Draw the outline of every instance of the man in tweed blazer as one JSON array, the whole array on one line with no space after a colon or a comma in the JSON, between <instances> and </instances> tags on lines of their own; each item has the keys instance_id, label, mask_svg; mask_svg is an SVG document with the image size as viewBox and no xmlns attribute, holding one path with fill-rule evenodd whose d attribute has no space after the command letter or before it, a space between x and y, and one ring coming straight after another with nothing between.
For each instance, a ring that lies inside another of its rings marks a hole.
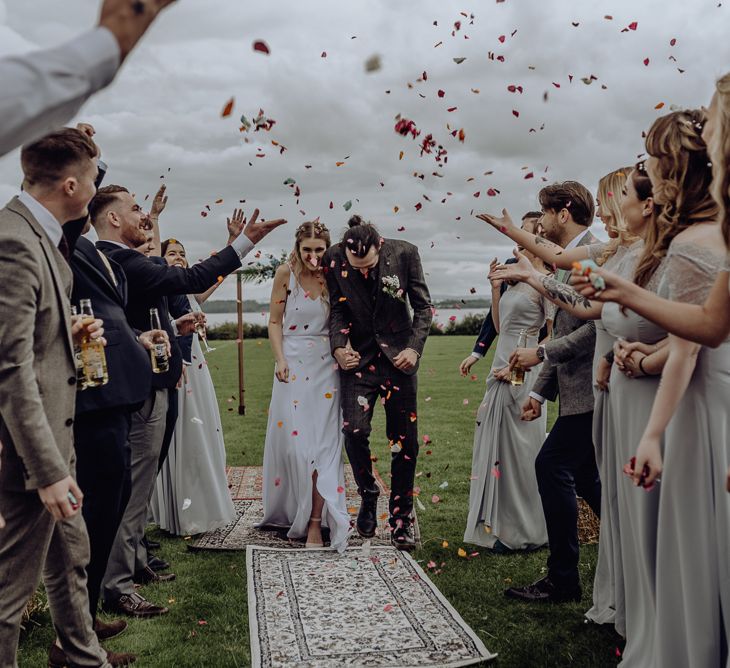
<instances>
[{"instance_id":1,"label":"man in tweed blazer","mask_svg":"<svg viewBox=\"0 0 730 668\"><path fill-rule=\"evenodd\" d=\"M97 173L95 144L78 130L62 129L22 149L21 161L25 178L23 192L0 211L0 312L0 340L4 344L0 364L0 440L3 444L0 471L0 510L8 524L0 533L0 666L15 666L21 614L43 575L53 621L63 652L55 646L51 651L73 666L108 666L107 656L94 634L88 604L85 567L89 559L89 541L79 509L83 498L74 475L73 421L76 391L76 376L70 320L71 271L63 255L69 250L63 237L62 224L85 215L94 192Z\"/></svg>"},{"instance_id":2,"label":"man in tweed blazer","mask_svg":"<svg viewBox=\"0 0 730 668\"><path fill-rule=\"evenodd\" d=\"M533 420L541 415L543 401L560 399L559 416L536 459L536 474L547 526L550 551L547 576L528 587L511 588L506 591L507 596L529 601L551 601L581 600L578 569L579 549L577 530L577 494L586 500L596 514L600 515L600 483L592 440L594 397L592 387L592 361L595 344L595 323L577 318L563 309L558 309L553 322L553 339L536 349L515 351L521 366L528 368L543 360L543 366L523 410L523 420ZM567 249L599 242L588 230L593 221L594 205L590 192L579 183L570 181L545 187L539 194L543 215L541 222L545 237ZM566 283L570 272L558 272L557 278Z\"/></svg>"},{"instance_id":3,"label":"man in tweed blazer","mask_svg":"<svg viewBox=\"0 0 730 668\"><path fill-rule=\"evenodd\" d=\"M392 543L401 549L414 549L415 541L411 525L414 480L418 450L417 415L417 370L432 320L432 307L417 248L408 242L381 238L374 227L353 215L341 243L329 248L323 260L330 300L330 336L332 353L340 366L341 394L346 449L362 501L357 520L357 530L365 539L373 536L377 527L376 507L379 491L373 475L369 439L374 406L379 397L383 402L391 453L391 493L389 506Z\"/></svg>"}]
</instances>

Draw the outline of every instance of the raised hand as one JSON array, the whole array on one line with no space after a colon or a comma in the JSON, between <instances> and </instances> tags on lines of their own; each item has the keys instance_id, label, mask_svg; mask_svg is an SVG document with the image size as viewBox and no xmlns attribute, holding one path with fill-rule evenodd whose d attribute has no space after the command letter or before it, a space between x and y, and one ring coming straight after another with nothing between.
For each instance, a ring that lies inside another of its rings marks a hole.
<instances>
[{"instance_id":1,"label":"raised hand","mask_svg":"<svg viewBox=\"0 0 730 668\"><path fill-rule=\"evenodd\" d=\"M622 298L626 290L631 288L632 283L621 278L617 275L600 267L591 271L604 279L606 287L599 291L592 283L590 277L580 274L577 270L573 270L569 281L576 291L580 293L591 301L623 303Z\"/></svg>"},{"instance_id":2,"label":"raised hand","mask_svg":"<svg viewBox=\"0 0 730 668\"><path fill-rule=\"evenodd\" d=\"M476 218L486 222L499 231L505 233L508 228L515 226L509 214L506 209L502 209L502 218L488 213L477 214Z\"/></svg>"},{"instance_id":3,"label":"raised hand","mask_svg":"<svg viewBox=\"0 0 730 668\"><path fill-rule=\"evenodd\" d=\"M288 223L285 219L278 219L257 223L256 221L260 211L256 208L251 218L245 226L243 233L255 244L260 241L272 231L281 225Z\"/></svg>"},{"instance_id":4,"label":"raised hand","mask_svg":"<svg viewBox=\"0 0 730 668\"><path fill-rule=\"evenodd\" d=\"M503 264L498 264L493 268L490 266L489 281L499 280L502 281L511 281L524 282L528 280L535 270L532 264L526 256L515 249L513 254L517 260L517 263Z\"/></svg>"},{"instance_id":5,"label":"raised hand","mask_svg":"<svg viewBox=\"0 0 730 668\"><path fill-rule=\"evenodd\" d=\"M234 209L232 216L226 219L226 223L229 236L228 244L232 243L235 239L239 237L244 228L246 221L243 210L241 209ZM255 210L254 216L258 215L258 210Z\"/></svg>"},{"instance_id":6,"label":"raised hand","mask_svg":"<svg viewBox=\"0 0 730 668\"><path fill-rule=\"evenodd\" d=\"M490 281L491 286L493 290L499 290L503 282L502 278L493 277L494 272L500 265L496 256L491 262L488 276Z\"/></svg>"},{"instance_id":7,"label":"raised hand","mask_svg":"<svg viewBox=\"0 0 730 668\"><path fill-rule=\"evenodd\" d=\"M114 36L119 44L121 59L123 61L162 10L175 0L104 0L101 10L99 26L107 28Z\"/></svg>"},{"instance_id":8,"label":"raised hand","mask_svg":"<svg viewBox=\"0 0 730 668\"><path fill-rule=\"evenodd\" d=\"M155 196L152 203L148 217L152 219L156 222L158 220L159 216L165 209L168 199L166 195L166 185L162 184Z\"/></svg>"}]
</instances>

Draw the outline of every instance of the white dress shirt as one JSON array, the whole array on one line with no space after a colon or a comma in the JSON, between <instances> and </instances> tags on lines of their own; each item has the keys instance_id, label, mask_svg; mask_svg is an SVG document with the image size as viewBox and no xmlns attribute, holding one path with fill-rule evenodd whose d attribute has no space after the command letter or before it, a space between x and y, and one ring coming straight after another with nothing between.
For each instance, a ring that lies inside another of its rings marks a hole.
<instances>
[{"instance_id":1,"label":"white dress shirt","mask_svg":"<svg viewBox=\"0 0 730 668\"><path fill-rule=\"evenodd\" d=\"M62 226L51 212L26 191L22 191L17 195L20 202L26 206L37 221L41 226L54 246L58 247L63 235Z\"/></svg>"},{"instance_id":2,"label":"white dress shirt","mask_svg":"<svg viewBox=\"0 0 730 668\"><path fill-rule=\"evenodd\" d=\"M109 84L113 79L119 67L121 53L116 39L107 28L96 28L74 38L62 46L0 59L0 156L23 144L37 139L70 120L91 95Z\"/></svg>"},{"instance_id":3,"label":"white dress shirt","mask_svg":"<svg viewBox=\"0 0 730 668\"><path fill-rule=\"evenodd\" d=\"M564 249L567 250L577 247L586 234L590 231L588 227L586 230L575 237L566 245ZM537 393L531 391L528 396L537 400L540 404L544 404L545 398ZM546 348L543 348L545 353L544 360L548 360L548 357Z\"/></svg>"}]
</instances>

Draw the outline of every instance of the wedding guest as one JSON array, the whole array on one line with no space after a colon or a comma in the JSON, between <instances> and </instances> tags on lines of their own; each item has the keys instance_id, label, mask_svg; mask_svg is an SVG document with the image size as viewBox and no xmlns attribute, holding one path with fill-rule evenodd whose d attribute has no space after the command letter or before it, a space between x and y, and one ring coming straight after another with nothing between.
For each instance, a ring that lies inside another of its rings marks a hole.
<instances>
[{"instance_id":1,"label":"wedding guest","mask_svg":"<svg viewBox=\"0 0 730 668\"><path fill-rule=\"evenodd\" d=\"M374 403L381 398L386 414L386 429L391 451L391 491L389 508L392 545L403 550L415 550L416 540L412 525L413 486L418 452L417 415L417 371L432 319L432 307L417 248L408 242L381 238L376 228L358 216L352 216L341 242L328 249L323 261L330 299L330 341L332 353L340 368L341 399L345 445L362 501L355 526L363 538L373 537L377 527L377 501L379 490L373 475L369 441Z\"/></svg>"},{"instance_id":2,"label":"wedding guest","mask_svg":"<svg viewBox=\"0 0 730 668\"><path fill-rule=\"evenodd\" d=\"M98 27L73 39L62 46L0 59L0 80L4 83L0 97L0 156L22 144L34 140L71 119L90 96L110 84L120 65L160 12L175 0L103 0Z\"/></svg>"},{"instance_id":3,"label":"wedding guest","mask_svg":"<svg viewBox=\"0 0 730 668\"><path fill-rule=\"evenodd\" d=\"M175 427L171 446L157 478L151 505L154 521L164 530L176 535L198 534L225 526L235 518L235 511L228 486L226 471L226 454L222 428L215 388L197 335L189 334L179 339L185 371L183 385L177 396L179 403L179 419ZM162 256L169 266L188 269L185 247L176 239L167 239L161 243ZM200 309L196 295L186 295L185 300L188 311ZM201 296L201 303L221 284L217 282ZM228 220L234 227L237 222ZM228 232L236 231L232 226Z\"/></svg>"},{"instance_id":4,"label":"wedding guest","mask_svg":"<svg viewBox=\"0 0 730 668\"><path fill-rule=\"evenodd\" d=\"M510 588L505 592L507 596L530 602L580 600L582 596L578 572L579 550L577 531L577 493L600 515L600 485L592 441L592 424L593 404L591 363L595 344L595 325L560 310L555 315L552 340L536 349L524 349L517 362L526 370L543 361L543 366L529 396L522 408L522 419L529 421L540 418L545 398L555 400L560 395L559 416L535 461L537 480L547 527L550 550L547 576L528 586ZM597 243L597 239L588 231L594 217L594 201L589 191L578 182L567 181L542 188L539 195L543 215L541 222L546 238L568 250ZM505 210L501 219L484 213L480 217L496 227L511 225L511 220Z\"/></svg>"},{"instance_id":5,"label":"wedding guest","mask_svg":"<svg viewBox=\"0 0 730 668\"><path fill-rule=\"evenodd\" d=\"M148 617L167 613L167 608L151 603L134 590L135 575L144 582L161 582L172 575L161 576L149 568L147 550L141 543L147 518L147 507L153 490L164 433L168 399L168 389L175 386L181 377L182 361L168 315L167 295L203 291L218 280L240 266L241 259L259 240L284 221L280 220L256 223L257 211L243 230L243 224L235 237L229 238L229 246L202 262L188 269L161 265L133 249L145 241L146 237L141 227L146 221L146 215L125 187L107 186L100 189L90 206L92 222L99 238L96 247L121 265L127 277L128 293L127 315L131 325L139 330L149 327L151 308L157 309L162 328L169 333L172 351L167 372L153 374L151 392L142 408L134 414L129 438L132 451L132 493L115 540L104 581L102 591L104 609L136 617Z\"/></svg>"},{"instance_id":6,"label":"wedding guest","mask_svg":"<svg viewBox=\"0 0 730 668\"><path fill-rule=\"evenodd\" d=\"M120 657L108 656L100 646L92 627L84 568L89 558L88 536L80 511L84 497L75 480L72 430L76 390L76 372L70 315L71 271L64 260L69 250L63 235L63 223L84 216L95 191L97 149L92 141L78 130L64 128L22 148L23 192L0 211L0 273L2 277L0 335L5 347L0 362L0 437L2 444L0 474L0 508L7 524L0 537L0 666L15 666L21 616L42 575L60 645L50 647L49 663L60 654L76 665L107 666ZM98 321L86 331L103 332ZM78 319L74 331L78 339L83 331Z\"/></svg>"},{"instance_id":7,"label":"wedding guest","mask_svg":"<svg viewBox=\"0 0 730 668\"><path fill-rule=\"evenodd\" d=\"M594 579L592 608L586 613L586 618L600 624L607 623L614 624L618 633L625 636L625 622L623 580L619 541L619 530L616 487L620 479L620 467L616 461L613 440L613 424L608 381L612 365L614 337L609 334L602 322L602 303L590 303L573 289L556 279L536 271L530 262L520 257L518 264L495 271L494 275L507 280L526 281L555 304L578 318L595 320L596 340L593 361L594 410L593 417L593 440L601 482L601 529L599 541L599 556ZM640 215L627 219L621 210L625 200L627 176L634 168L622 168L605 175L599 182L597 215L604 224L610 241L576 248L566 253L587 252L591 259L604 266L622 271L626 275L631 276L641 248L640 236L648 218ZM562 254L562 250L545 239L534 238L534 245L540 256L548 260ZM517 350L516 359L529 352Z\"/></svg>"},{"instance_id":8,"label":"wedding guest","mask_svg":"<svg viewBox=\"0 0 730 668\"><path fill-rule=\"evenodd\" d=\"M671 334L667 361L649 419L641 436L632 473L635 485L651 488L660 473L661 478L656 545L656 611L650 637L636 638L636 644L649 645L656 665L708 666L724 664L727 652L730 599L727 553L730 546L730 502L724 490L728 456L728 415L727 400L730 395L730 345L727 340L715 350L703 348ZM709 196L711 176L703 135L712 141L712 129L705 135L703 113L697 110L672 113L657 120L647 137L647 170L653 182L663 230L659 251L666 253L666 268L658 290L660 296L673 302L704 303L719 273L727 273L726 239L717 220L717 203ZM722 154L716 147L711 155L723 164ZM677 582L692 582L692 587L677 587ZM716 175L721 177L723 166L714 167Z\"/></svg>"},{"instance_id":9,"label":"wedding guest","mask_svg":"<svg viewBox=\"0 0 730 668\"><path fill-rule=\"evenodd\" d=\"M469 356L462 361L459 367L460 372L462 376L468 375L475 364L486 355L490 347L497 336L496 324L492 316L491 307L486 315L473 349ZM542 216L541 212L532 211L525 214L522 218L523 227L526 225L532 225L533 229ZM501 286L502 295L508 286L504 281ZM515 258L510 258L505 261L506 265L515 262ZM540 336L540 340L546 337L541 329Z\"/></svg>"},{"instance_id":10,"label":"wedding guest","mask_svg":"<svg viewBox=\"0 0 730 668\"><path fill-rule=\"evenodd\" d=\"M513 383L509 359L517 346L537 345L540 330L546 322L552 322L552 305L533 288L523 283L512 284L502 293L502 280L492 279L492 314L499 337L485 396L477 412L471 477L469 510L464 542L485 546L498 553L535 549L547 544L547 532L534 472L534 461L545 437L547 413L528 423L520 422L521 406L527 398L537 374L524 374L519 383ZM524 254L540 274L547 274L543 261L528 252ZM536 221L523 222L523 226L533 232Z\"/></svg>"},{"instance_id":11,"label":"wedding guest","mask_svg":"<svg viewBox=\"0 0 730 668\"><path fill-rule=\"evenodd\" d=\"M137 335L131 328L126 317L126 277L121 266L98 251L90 240L81 235L75 242L70 262L74 280L71 301L78 305L81 299L90 299L96 316L104 320L107 332L106 357L109 379L106 385L85 388L77 394L74 424L74 446L76 454L77 481L86 496L82 511L89 536L90 560L86 568L90 610L97 636L102 640L121 633L128 625L122 620L105 623L96 617L102 580L114 539L129 497L131 485L129 435L132 414L149 394L151 378L149 353L155 337L168 338L164 331L147 331ZM87 218L82 234L87 234L91 228Z\"/></svg>"},{"instance_id":12,"label":"wedding guest","mask_svg":"<svg viewBox=\"0 0 730 668\"><path fill-rule=\"evenodd\" d=\"M350 532L350 520L346 505L344 474L340 379L330 356L328 290L322 271L324 254L330 246L330 233L326 226L317 220L303 223L296 231L294 247L287 261L277 268L272 289L269 320L269 339L275 359L275 370L264 452L263 495L264 517L259 526L287 528L290 539L306 538L306 547L324 547L322 528L329 528L331 547L344 551Z\"/></svg>"}]
</instances>

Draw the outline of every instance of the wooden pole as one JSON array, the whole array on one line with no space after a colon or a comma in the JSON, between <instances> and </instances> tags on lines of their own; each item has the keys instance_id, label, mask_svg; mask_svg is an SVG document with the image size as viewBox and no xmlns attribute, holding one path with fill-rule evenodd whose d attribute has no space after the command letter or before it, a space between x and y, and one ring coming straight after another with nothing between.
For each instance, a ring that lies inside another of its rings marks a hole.
<instances>
[{"instance_id":1,"label":"wooden pole","mask_svg":"<svg viewBox=\"0 0 730 668\"><path fill-rule=\"evenodd\" d=\"M242 277L240 270L237 274L237 336L238 358L239 401L238 411L239 415L245 415L245 392L244 369L244 338L243 315L243 300Z\"/></svg>"}]
</instances>

